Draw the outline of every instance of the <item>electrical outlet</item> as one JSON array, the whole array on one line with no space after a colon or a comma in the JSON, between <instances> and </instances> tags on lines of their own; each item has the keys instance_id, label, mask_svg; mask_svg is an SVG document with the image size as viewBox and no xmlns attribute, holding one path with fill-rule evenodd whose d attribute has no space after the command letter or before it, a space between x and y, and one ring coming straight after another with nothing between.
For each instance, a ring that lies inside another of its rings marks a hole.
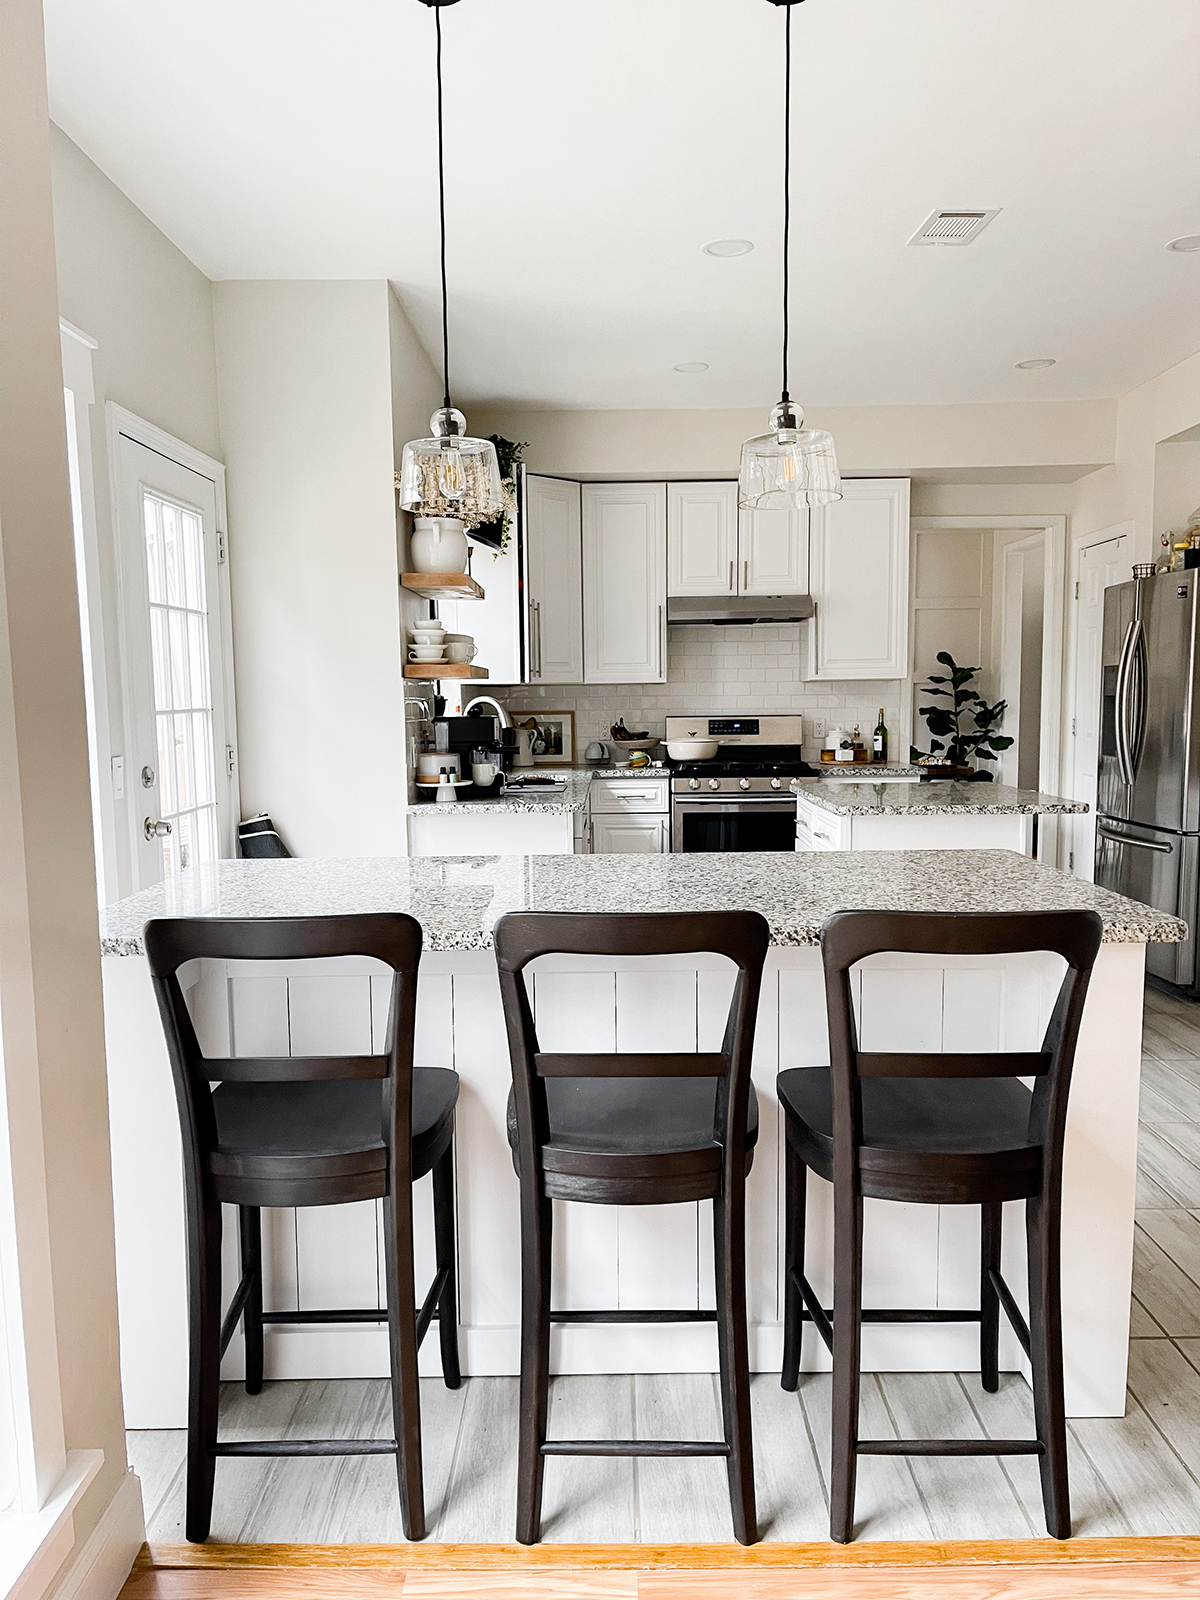
<instances>
[{"instance_id":1,"label":"electrical outlet","mask_svg":"<svg viewBox=\"0 0 1200 1600\"><path fill-rule=\"evenodd\" d=\"M826 733L826 723L824 719L819 718L815 718L810 720L809 724L813 740L816 741L823 740Z\"/></svg>"}]
</instances>

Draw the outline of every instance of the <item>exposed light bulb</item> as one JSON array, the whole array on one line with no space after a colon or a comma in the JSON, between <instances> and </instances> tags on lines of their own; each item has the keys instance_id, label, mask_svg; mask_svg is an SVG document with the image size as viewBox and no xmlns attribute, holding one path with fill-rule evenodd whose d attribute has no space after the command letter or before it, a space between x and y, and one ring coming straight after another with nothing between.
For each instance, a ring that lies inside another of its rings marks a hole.
<instances>
[{"instance_id":1,"label":"exposed light bulb","mask_svg":"<svg viewBox=\"0 0 1200 1600\"><path fill-rule=\"evenodd\" d=\"M456 501L461 498L465 490L465 477L461 455L456 442L446 441L439 458L438 469L438 482L440 491L446 499Z\"/></svg>"}]
</instances>

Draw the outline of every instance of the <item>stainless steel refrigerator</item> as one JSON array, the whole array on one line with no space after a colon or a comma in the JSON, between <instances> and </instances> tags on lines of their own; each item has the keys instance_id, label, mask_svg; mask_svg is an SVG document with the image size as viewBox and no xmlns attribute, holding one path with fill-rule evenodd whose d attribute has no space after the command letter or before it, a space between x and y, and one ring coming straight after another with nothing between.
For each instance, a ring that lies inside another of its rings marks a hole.
<instances>
[{"instance_id":1,"label":"stainless steel refrigerator","mask_svg":"<svg viewBox=\"0 0 1200 1600\"><path fill-rule=\"evenodd\" d=\"M1180 944L1147 945L1147 970L1173 984L1197 991L1198 854L1200 850L1200 685L1197 680L1199 569L1167 574L1136 566L1133 581L1107 588L1104 596L1103 675L1098 766L1095 882L1180 917L1188 923L1194 937Z\"/></svg>"}]
</instances>

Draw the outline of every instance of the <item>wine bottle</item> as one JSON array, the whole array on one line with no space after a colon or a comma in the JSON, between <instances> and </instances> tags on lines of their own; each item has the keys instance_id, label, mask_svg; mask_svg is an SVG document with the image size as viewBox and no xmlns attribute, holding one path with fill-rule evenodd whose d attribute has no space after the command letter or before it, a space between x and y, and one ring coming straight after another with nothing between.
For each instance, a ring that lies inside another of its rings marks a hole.
<instances>
[{"instance_id":1,"label":"wine bottle","mask_svg":"<svg viewBox=\"0 0 1200 1600\"><path fill-rule=\"evenodd\" d=\"M876 763L887 763L887 731L884 720L884 711L881 707L879 714L879 721L874 731L873 740L873 758Z\"/></svg>"}]
</instances>

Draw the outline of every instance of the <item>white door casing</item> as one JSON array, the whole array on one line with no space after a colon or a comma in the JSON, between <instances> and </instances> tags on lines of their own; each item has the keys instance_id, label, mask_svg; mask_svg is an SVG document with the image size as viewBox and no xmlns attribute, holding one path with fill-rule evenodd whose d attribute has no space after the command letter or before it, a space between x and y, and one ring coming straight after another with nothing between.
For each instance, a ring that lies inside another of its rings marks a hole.
<instances>
[{"instance_id":1,"label":"white door casing","mask_svg":"<svg viewBox=\"0 0 1200 1600\"><path fill-rule=\"evenodd\" d=\"M584 681L582 591L581 492L579 483L527 474L525 478L525 553L527 580L529 681L576 685Z\"/></svg>"},{"instance_id":2,"label":"white door casing","mask_svg":"<svg viewBox=\"0 0 1200 1600\"><path fill-rule=\"evenodd\" d=\"M145 887L190 865L235 853L238 798L228 579L225 557L223 467L110 403L107 409L119 594L119 633L125 713L125 787L135 888ZM169 825L169 834L146 833L160 823Z\"/></svg>"},{"instance_id":3,"label":"white door casing","mask_svg":"<svg viewBox=\"0 0 1200 1600\"><path fill-rule=\"evenodd\" d=\"M1063 766L1071 798L1085 801L1092 809L1086 814L1072 818L1071 841L1072 869L1076 876L1092 882L1094 869L1096 779L1098 758L1104 598L1105 589L1130 577L1133 548L1133 524L1124 524L1090 535L1075 548L1073 627L1071 718L1068 731L1070 756Z\"/></svg>"},{"instance_id":4,"label":"white door casing","mask_svg":"<svg viewBox=\"0 0 1200 1600\"><path fill-rule=\"evenodd\" d=\"M585 682L610 684L662 682L666 680L666 484L655 483L618 485L584 484L582 493L583 598Z\"/></svg>"}]
</instances>

